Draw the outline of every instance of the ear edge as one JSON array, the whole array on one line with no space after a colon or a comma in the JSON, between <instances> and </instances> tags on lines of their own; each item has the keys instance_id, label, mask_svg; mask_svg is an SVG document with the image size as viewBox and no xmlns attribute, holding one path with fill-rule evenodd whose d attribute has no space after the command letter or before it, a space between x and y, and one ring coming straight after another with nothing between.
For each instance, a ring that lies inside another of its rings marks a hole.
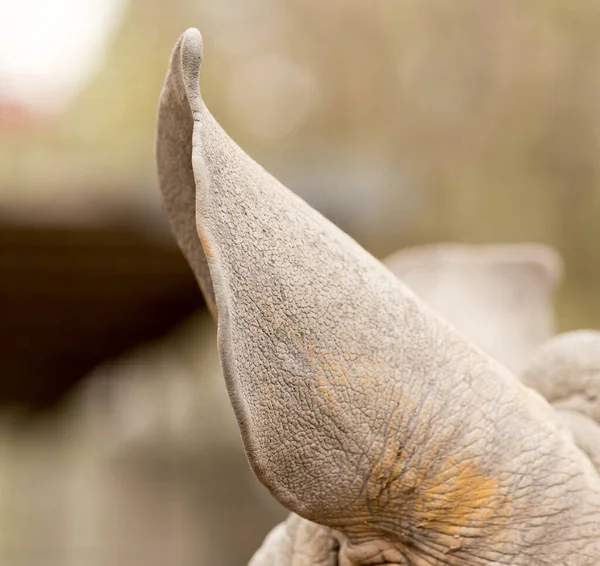
<instances>
[{"instance_id":1,"label":"ear edge","mask_svg":"<svg viewBox=\"0 0 600 566\"><path fill-rule=\"evenodd\" d=\"M188 28L181 37L179 41L181 74L186 95L187 100L193 117L198 110L201 103L201 99L200 78L203 60L203 39L199 30L195 28Z\"/></svg>"},{"instance_id":2,"label":"ear edge","mask_svg":"<svg viewBox=\"0 0 600 566\"><path fill-rule=\"evenodd\" d=\"M179 246L193 271L212 317L216 320L218 316L214 291L205 252L198 232L196 208L197 181L192 167L193 137L195 114L202 104L201 99L199 81L202 62L202 36L197 28L189 28L180 36L172 50L167 73L159 101L157 135L154 152L157 165L159 184L163 197L163 206Z\"/></svg>"}]
</instances>

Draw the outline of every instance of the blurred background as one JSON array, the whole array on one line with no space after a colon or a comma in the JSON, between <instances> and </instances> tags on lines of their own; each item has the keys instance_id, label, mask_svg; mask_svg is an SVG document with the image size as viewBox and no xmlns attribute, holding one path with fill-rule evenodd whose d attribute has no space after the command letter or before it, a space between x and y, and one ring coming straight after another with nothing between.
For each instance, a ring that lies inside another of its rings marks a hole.
<instances>
[{"instance_id":1,"label":"blurred background","mask_svg":"<svg viewBox=\"0 0 600 566\"><path fill-rule=\"evenodd\" d=\"M214 327L190 271L174 243L161 212L153 154L157 104L172 47L186 27L199 27L205 39L204 98L217 119L247 152L379 258L403 247L438 241L481 243L535 241L553 245L565 259L566 279L559 292L558 315L560 330L597 326L600 309L600 0L545 0L485 2L478 0L325 0L0 0L0 562L9 566L245 564L268 530L286 515L250 474L220 374Z\"/></svg>"}]
</instances>

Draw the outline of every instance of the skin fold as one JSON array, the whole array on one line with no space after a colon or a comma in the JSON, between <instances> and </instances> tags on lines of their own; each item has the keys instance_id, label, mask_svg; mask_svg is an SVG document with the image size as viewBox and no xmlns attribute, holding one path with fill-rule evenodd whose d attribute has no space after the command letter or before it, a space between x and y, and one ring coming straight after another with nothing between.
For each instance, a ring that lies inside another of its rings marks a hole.
<instances>
[{"instance_id":1,"label":"skin fold","mask_svg":"<svg viewBox=\"0 0 600 566\"><path fill-rule=\"evenodd\" d=\"M483 350L515 372L522 370L536 348L555 335L554 298L562 273L562 262L556 251L546 245L525 243L482 245L444 243L420 246L401 250L388 257L384 262L388 268L410 287L424 301Z\"/></svg>"},{"instance_id":2,"label":"skin fold","mask_svg":"<svg viewBox=\"0 0 600 566\"><path fill-rule=\"evenodd\" d=\"M578 412L570 410L558 410L557 412L564 423L572 433L575 444L587 455L598 471L600 472L600 423Z\"/></svg>"},{"instance_id":3,"label":"skin fold","mask_svg":"<svg viewBox=\"0 0 600 566\"><path fill-rule=\"evenodd\" d=\"M594 565L600 563L600 477L548 403L431 310L381 263L272 177L241 150L219 126L202 101L199 84L202 50L201 33L191 28L180 39L174 48L159 111L157 159L167 213L181 246L217 313L220 361L250 465L269 492L295 515L271 534L251 564L414 565ZM190 188L189 160L194 183Z\"/></svg>"},{"instance_id":4,"label":"skin fold","mask_svg":"<svg viewBox=\"0 0 600 566\"><path fill-rule=\"evenodd\" d=\"M522 373L522 379L525 384L537 390L553 405L559 409L579 412L600 423L600 332L589 330L581 330L562 334L555 337L538 350Z\"/></svg>"},{"instance_id":5,"label":"skin fold","mask_svg":"<svg viewBox=\"0 0 600 566\"><path fill-rule=\"evenodd\" d=\"M572 432L575 443L585 452L600 472L600 332L591 330L581 330L558 335L538 349L522 373L523 382L541 393L557 411L561 419Z\"/></svg>"}]
</instances>

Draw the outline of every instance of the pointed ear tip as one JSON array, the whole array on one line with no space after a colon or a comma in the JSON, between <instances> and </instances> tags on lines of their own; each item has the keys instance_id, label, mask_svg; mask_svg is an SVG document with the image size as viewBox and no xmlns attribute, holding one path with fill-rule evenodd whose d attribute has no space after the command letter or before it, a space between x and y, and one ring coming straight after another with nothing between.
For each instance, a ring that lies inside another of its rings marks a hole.
<instances>
[{"instance_id":1,"label":"pointed ear tip","mask_svg":"<svg viewBox=\"0 0 600 566\"><path fill-rule=\"evenodd\" d=\"M202 36L199 30L195 28L188 28L182 35L179 42L180 48L180 54L182 62L184 62L184 66L193 71L199 73L202 64L203 56L203 41Z\"/></svg>"},{"instance_id":2,"label":"pointed ear tip","mask_svg":"<svg viewBox=\"0 0 600 566\"><path fill-rule=\"evenodd\" d=\"M191 27L184 32L182 36L182 46L184 50L188 53L201 57L202 53L203 40L200 31L196 28Z\"/></svg>"},{"instance_id":3,"label":"pointed ear tip","mask_svg":"<svg viewBox=\"0 0 600 566\"><path fill-rule=\"evenodd\" d=\"M175 77L181 77L177 81L181 80L183 88L188 102L192 107L196 107L201 97L199 83L203 59L203 43L202 36L199 30L195 28L189 28L180 36L174 48L171 60L171 68L175 73Z\"/></svg>"}]
</instances>

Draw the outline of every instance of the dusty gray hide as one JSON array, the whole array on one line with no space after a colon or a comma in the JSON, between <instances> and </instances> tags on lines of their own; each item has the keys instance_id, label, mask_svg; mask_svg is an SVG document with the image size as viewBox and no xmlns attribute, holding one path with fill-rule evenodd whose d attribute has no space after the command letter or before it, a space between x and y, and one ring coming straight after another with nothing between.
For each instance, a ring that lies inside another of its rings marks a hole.
<instances>
[{"instance_id":1,"label":"dusty gray hide","mask_svg":"<svg viewBox=\"0 0 600 566\"><path fill-rule=\"evenodd\" d=\"M515 244L469 245L448 243L428 245L397 251L383 262L421 298L437 312L486 352L515 372L521 371L536 349L555 334L554 302L556 289L562 275L562 261L552 248L539 244Z\"/></svg>"},{"instance_id":2,"label":"dusty gray hide","mask_svg":"<svg viewBox=\"0 0 600 566\"><path fill-rule=\"evenodd\" d=\"M250 465L275 498L296 514L269 536L252 565L283 564L330 565L403 564L426 565L539 564L594 565L600 563L600 479L590 461L576 446L548 403L440 318L376 259L272 177L241 150L218 125L202 101L199 84L203 44L198 30L187 30L174 49L159 112L157 159L165 202L172 226L205 291L214 292L221 364Z\"/></svg>"},{"instance_id":3,"label":"dusty gray hide","mask_svg":"<svg viewBox=\"0 0 600 566\"><path fill-rule=\"evenodd\" d=\"M575 442L590 458L600 471L600 331L582 330L562 334L555 337L538 350L525 369L522 375L523 382L543 394L557 411L561 418L572 432Z\"/></svg>"},{"instance_id":4,"label":"dusty gray hide","mask_svg":"<svg viewBox=\"0 0 600 566\"><path fill-rule=\"evenodd\" d=\"M557 253L549 247L537 244L468 245L443 243L400 250L385 260L386 265L442 316L488 353L514 370L525 370L523 376L528 386L543 394L555 406L563 422L572 433L575 442L589 457L600 471L600 426L596 419L600 418L600 340L597 333L585 331L571 333L552 339L555 329L553 299L562 271L562 263Z\"/></svg>"}]
</instances>

